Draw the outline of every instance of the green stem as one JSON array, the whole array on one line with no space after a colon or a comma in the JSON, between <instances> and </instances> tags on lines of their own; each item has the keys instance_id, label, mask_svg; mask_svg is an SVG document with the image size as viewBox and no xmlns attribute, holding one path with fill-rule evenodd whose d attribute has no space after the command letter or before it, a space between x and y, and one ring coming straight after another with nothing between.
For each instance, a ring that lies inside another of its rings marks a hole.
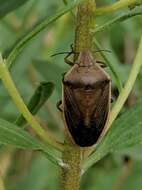
<instances>
[{"instance_id":1,"label":"green stem","mask_svg":"<svg viewBox=\"0 0 142 190\"><path fill-rule=\"evenodd\" d=\"M95 11L95 15L98 16L108 13L114 12L115 11L129 6L135 4L139 3L139 0L119 0L119 1L111 5L106 6L99 8L98 7Z\"/></svg>"},{"instance_id":2,"label":"green stem","mask_svg":"<svg viewBox=\"0 0 142 190\"><path fill-rule=\"evenodd\" d=\"M62 167L61 180L61 185L60 189L63 190L79 190L80 185L81 171L81 158L82 152L80 147L76 145L73 145L69 138L67 136L66 141L69 146L67 147L65 147L65 149L63 153L63 159L64 167Z\"/></svg>"},{"instance_id":3,"label":"green stem","mask_svg":"<svg viewBox=\"0 0 142 190\"><path fill-rule=\"evenodd\" d=\"M55 148L59 150L63 150L61 149L63 148L61 144L57 142L56 141L51 135L46 132L45 131L40 125L34 117L30 112L25 104L18 91L12 79L8 70L7 69L6 65L5 60L2 59L1 54L0 56L0 75L3 82L6 88L13 100L17 107L24 117L34 130L39 137L47 144L50 145Z\"/></svg>"},{"instance_id":4,"label":"green stem","mask_svg":"<svg viewBox=\"0 0 142 190\"><path fill-rule=\"evenodd\" d=\"M67 132L65 143L69 146L65 146L63 154L63 161L66 167L63 167L61 172L61 190L79 190L80 185L81 171L82 153L82 149L77 145L72 142L71 137L70 137ZM75 52L80 52L85 49L90 49L91 51L92 45L92 33L90 32L92 28L94 28L95 23L93 13L95 5L95 1L93 0L83 0L83 2L79 4L78 8L77 17L76 27L75 36L75 45L74 43ZM75 54L74 60L78 59L77 58Z\"/></svg>"},{"instance_id":5,"label":"green stem","mask_svg":"<svg viewBox=\"0 0 142 190\"><path fill-rule=\"evenodd\" d=\"M82 3L78 6L77 21L75 35L75 51L78 52L82 51L84 49L91 49L92 47L92 33L90 31L94 29L95 23L93 12L96 6L96 5L94 0L84 0L83 3Z\"/></svg>"},{"instance_id":6,"label":"green stem","mask_svg":"<svg viewBox=\"0 0 142 190\"><path fill-rule=\"evenodd\" d=\"M111 126L113 122L116 118L123 106L130 93L132 89L138 74L142 65L142 38L141 36L140 44L138 49L137 54L135 59L130 73L127 81L116 102L114 106L111 111L110 116L108 123L108 129Z\"/></svg>"}]
</instances>

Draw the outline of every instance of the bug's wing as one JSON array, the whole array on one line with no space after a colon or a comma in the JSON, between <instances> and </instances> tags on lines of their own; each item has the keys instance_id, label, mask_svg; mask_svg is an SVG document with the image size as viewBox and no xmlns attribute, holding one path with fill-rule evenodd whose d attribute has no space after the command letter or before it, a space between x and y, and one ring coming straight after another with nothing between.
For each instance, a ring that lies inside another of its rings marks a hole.
<instances>
[{"instance_id":1,"label":"bug's wing","mask_svg":"<svg viewBox=\"0 0 142 190\"><path fill-rule=\"evenodd\" d=\"M64 87L64 108L65 118L70 129L72 131L73 128L77 128L78 123L81 118L81 113L79 109L78 103L76 99L75 94L74 95L73 90L68 87Z\"/></svg>"},{"instance_id":2,"label":"bug's wing","mask_svg":"<svg viewBox=\"0 0 142 190\"><path fill-rule=\"evenodd\" d=\"M66 86L64 86L64 114L66 123L69 130L69 131L73 137L73 138L78 145L78 134L76 134L77 129L79 124L81 121L83 116L82 115L79 108L78 103L76 99L75 94L74 95L73 90Z\"/></svg>"},{"instance_id":3,"label":"bug's wing","mask_svg":"<svg viewBox=\"0 0 142 190\"><path fill-rule=\"evenodd\" d=\"M90 146L97 142L98 139L105 125L108 116L109 108L110 88L110 84L104 84L101 84L101 89L99 85L96 89L92 89L92 95L93 99L91 104L89 118L86 118L90 121L88 125L86 125L86 121L85 114L87 107L83 109L81 109L80 104L81 104L79 96L76 96L76 94L73 89L70 88L66 86L64 86L64 110L65 120L68 128L73 138L78 145L83 147L86 146ZM86 97L84 94L84 100L82 101L86 101Z\"/></svg>"},{"instance_id":4,"label":"bug's wing","mask_svg":"<svg viewBox=\"0 0 142 190\"><path fill-rule=\"evenodd\" d=\"M96 102L93 112L91 116L91 124L93 128L93 122L95 119L95 123L96 131L100 137L100 135L104 127L108 117L109 111L110 107L109 109L110 103L110 82L107 83L109 84L106 84L102 85L100 93L101 94L97 96L97 101L96 99L97 104Z\"/></svg>"}]
</instances>

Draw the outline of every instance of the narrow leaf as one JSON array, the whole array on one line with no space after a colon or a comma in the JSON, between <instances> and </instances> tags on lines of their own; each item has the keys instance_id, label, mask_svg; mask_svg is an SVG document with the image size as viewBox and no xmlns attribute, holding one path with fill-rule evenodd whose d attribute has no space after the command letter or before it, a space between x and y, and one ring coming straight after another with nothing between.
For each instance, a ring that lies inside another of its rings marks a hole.
<instances>
[{"instance_id":1,"label":"narrow leaf","mask_svg":"<svg viewBox=\"0 0 142 190\"><path fill-rule=\"evenodd\" d=\"M19 128L15 125L5 120L1 119L0 120L0 144L10 144L15 146L19 148L26 149L33 149L37 150L41 149L41 148L38 142L35 138L31 136L26 132L22 129Z\"/></svg>"},{"instance_id":2,"label":"narrow leaf","mask_svg":"<svg viewBox=\"0 0 142 190\"><path fill-rule=\"evenodd\" d=\"M7 145L12 145L16 147L17 148L24 149L37 150L42 151L47 158L55 164L58 165L60 165L60 159L55 156L53 152L52 154L52 148L51 150L43 144L38 141L37 139L32 136L27 132L13 124L5 120L1 119L0 120L0 144Z\"/></svg>"},{"instance_id":3,"label":"narrow leaf","mask_svg":"<svg viewBox=\"0 0 142 190\"><path fill-rule=\"evenodd\" d=\"M20 1L14 0L0 0L0 19L10 12L16 9L25 4L28 0L18 0Z\"/></svg>"},{"instance_id":4,"label":"narrow leaf","mask_svg":"<svg viewBox=\"0 0 142 190\"><path fill-rule=\"evenodd\" d=\"M35 91L35 92L31 98L27 106L30 112L31 112L34 116L44 104L51 95L53 91L54 87L54 84L50 82L41 82L40 84ZM20 115L17 119L15 123L17 124L15 125L21 126L25 125L26 121L24 117L22 116L24 115Z\"/></svg>"}]
</instances>

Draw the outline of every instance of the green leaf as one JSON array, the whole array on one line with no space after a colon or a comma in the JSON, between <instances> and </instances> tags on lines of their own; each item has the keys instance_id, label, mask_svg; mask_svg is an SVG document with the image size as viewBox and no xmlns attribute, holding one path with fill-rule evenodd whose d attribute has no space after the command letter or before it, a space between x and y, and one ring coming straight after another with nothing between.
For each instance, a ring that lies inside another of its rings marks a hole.
<instances>
[{"instance_id":1,"label":"green leaf","mask_svg":"<svg viewBox=\"0 0 142 190\"><path fill-rule=\"evenodd\" d=\"M16 146L18 148L27 149L31 149L40 150L41 148L40 144L39 143L34 137L30 136L27 132L22 129L19 128L15 125L5 120L1 119L0 120L0 144L8 144Z\"/></svg>"},{"instance_id":2,"label":"green leaf","mask_svg":"<svg viewBox=\"0 0 142 190\"><path fill-rule=\"evenodd\" d=\"M7 59L7 63L9 68L12 63L24 48L30 41L32 39L38 34L42 31L47 28L48 25L54 22L62 16L77 6L81 1L82 0L77 0L75 1L71 1L71 3L70 3L61 10L56 14L55 13L52 17L48 18L50 17L48 16L45 18L32 29L19 40L17 42L8 54Z\"/></svg>"},{"instance_id":3,"label":"green leaf","mask_svg":"<svg viewBox=\"0 0 142 190\"><path fill-rule=\"evenodd\" d=\"M116 120L113 125L101 141L96 147L95 150L90 157L87 158L85 165L85 170L93 164L95 163L105 156L106 154L111 153L116 153L116 152L125 150L127 148L136 146L142 144L142 116L141 118L142 110L142 100L141 100L136 104L133 107L127 111Z\"/></svg>"},{"instance_id":4,"label":"green leaf","mask_svg":"<svg viewBox=\"0 0 142 190\"><path fill-rule=\"evenodd\" d=\"M1 119L0 120L0 144L7 145L12 145L16 147L17 148L24 149L41 150L48 159L52 162L57 165L61 165L59 164L61 163L58 157L57 159L57 156L53 155L52 150L49 150L45 145L41 143L35 138L21 128L20 128L13 124L5 120Z\"/></svg>"},{"instance_id":5,"label":"green leaf","mask_svg":"<svg viewBox=\"0 0 142 190\"><path fill-rule=\"evenodd\" d=\"M35 115L44 104L51 95L54 89L54 84L50 82L41 82L40 84L35 91L35 92L31 98L27 106L30 112L34 115ZM15 123L19 126L23 126L26 122L26 121L22 115L20 115L17 119Z\"/></svg>"},{"instance_id":6,"label":"green leaf","mask_svg":"<svg viewBox=\"0 0 142 190\"><path fill-rule=\"evenodd\" d=\"M20 1L14 0L0 0L0 19L10 12L16 9L25 4L28 0L18 0Z\"/></svg>"}]
</instances>

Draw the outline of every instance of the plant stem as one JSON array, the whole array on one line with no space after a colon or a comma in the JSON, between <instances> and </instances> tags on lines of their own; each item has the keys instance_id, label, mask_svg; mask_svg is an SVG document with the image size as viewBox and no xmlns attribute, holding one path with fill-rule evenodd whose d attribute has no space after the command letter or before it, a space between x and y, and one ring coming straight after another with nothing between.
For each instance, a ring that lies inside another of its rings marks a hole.
<instances>
[{"instance_id":1,"label":"plant stem","mask_svg":"<svg viewBox=\"0 0 142 190\"><path fill-rule=\"evenodd\" d=\"M116 102L114 106L111 111L110 116L110 118L108 122L108 129L112 124L113 122L116 118L124 104L130 93L133 87L138 74L142 65L142 38L141 36L140 44L138 49L137 54L135 59L130 73L127 81Z\"/></svg>"},{"instance_id":2,"label":"plant stem","mask_svg":"<svg viewBox=\"0 0 142 190\"><path fill-rule=\"evenodd\" d=\"M79 52L83 50L84 49L91 49L92 45L92 33L90 31L94 29L95 23L95 21L93 13L96 6L94 0L84 0L82 4L81 2L80 5L78 7L77 19L75 35L75 52Z\"/></svg>"},{"instance_id":3,"label":"plant stem","mask_svg":"<svg viewBox=\"0 0 142 190\"><path fill-rule=\"evenodd\" d=\"M82 148L72 142L71 137L66 133L65 143L69 146L65 146L63 154L63 161L66 167L62 167L61 180L61 190L79 190L80 185L81 173L82 152ZM95 5L95 1L93 0L83 0L78 6L77 19L76 24L75 37L75 41L74 48L75 52L80 52L85 49L90 49L91 51L92 43L92 36L91 29L93 29L95 24L94 19L93 13ZM77 59L77 55L75 53L74 58L75 61Z\"/></svg>"},{"instance_id":4,"label":"plant stem","mask_svg":"<svg viewBox=\"0 0 142 190\"><path fill-rule=\"evenodd\" d=\"M39 137L40 137L43 142L59 150L62 150L62 145L55 140L51 135L46 132L45 131L40 125L34 117L30 112L25 104L18 91L14 83L6 66L5 60L2 59L1 54L0 57L0 76L5 86L5 87L9 93L17 107L20 111L24 117L34 130Z\"/></svg>"},{"instance_id":5,"label":"plant stem","mask_svg":"<svg viewBox=\"0 0 142 190\"><path fill-rule=\"evenodd\" d=\"M63 154L63 159L64 167L62 168L61 179L61 190L79 190L80 185L81 171L81 162L82 152L80 147L74 144L74 146L72 143L69 137L67 135L66 139L66 143L67 142L69 146L67 147L65 147Z\"/></svg>"},{"instance_id":6,"label":"plant stem","mask_svg":"<svg viewBox=\"0 0 142 190\"><path fill-rule=\"evenodd\" d=\"M139 3L139 0L119 0L119 1L111 5L106 6L99 8L96 9L95 14L97 16L99 16L104 14L113 12L120 9L127 7L131 5Z\"/></svg>"}]
</instances>

